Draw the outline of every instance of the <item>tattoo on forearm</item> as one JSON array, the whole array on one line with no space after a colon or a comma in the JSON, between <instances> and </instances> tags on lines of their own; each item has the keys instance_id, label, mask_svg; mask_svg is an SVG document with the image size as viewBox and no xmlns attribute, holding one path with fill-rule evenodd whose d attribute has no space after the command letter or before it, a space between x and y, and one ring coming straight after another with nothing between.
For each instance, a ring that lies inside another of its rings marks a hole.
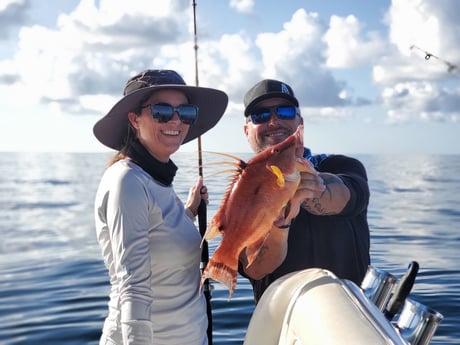
<instances>
[{"instance_id":1,"label":"tattoo on forearm","mask_svg":"<svg viewBox=\"0 0 460 345\"><path fill-rule=\"evenodd\" d=\"M320 197L315 198L307 199L302 203L302 207L309 212L314 214L323 215L331 215L335 213L329 212L321 202L324 198L328 196L330 201L332 198L332 194L331 190L329 186L332 183L336 183L336 180L332 178L327 178L329 179L324 179L324 181L326 188L321 194Z\"/></svg>"},{"instance_id":2,"label":"tattoo on forearm","mask_svg":"<svg viewBox=\"0 0 460 345\"><path fill-rule=\"evenodd\" d=\"M325 210L320 201L320 198L314 198L310 200L312 209L315 210L316 210L316 212L320 214L324 214L325 212Z\"/></svg>"},{"instance_id":3,"label":"tattoo on forearm","mask_svg":"<svg viewBox=\"0 0 460 345\"><path fill-rule=\"evenodd\" d=\"M328 215L328 213L321 203L320 198L313 198L311 199L307 199L303 202L302 206L303 208L311 213L321 215Z\"/></svg>"}]
</instances>

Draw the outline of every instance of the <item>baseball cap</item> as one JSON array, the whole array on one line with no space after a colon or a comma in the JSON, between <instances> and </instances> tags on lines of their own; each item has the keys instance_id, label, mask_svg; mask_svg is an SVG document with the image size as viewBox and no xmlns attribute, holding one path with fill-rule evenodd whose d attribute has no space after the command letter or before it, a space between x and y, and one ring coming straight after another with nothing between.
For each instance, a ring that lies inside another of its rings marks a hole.
<instances>
[{"instance_id":1,"label":"baseball cap","mask_svg":"<svg viewBox=\"0 0 460 345\"><path fill-rule=\"evenodd\" d=\"M265 79L255 84L245 95L244 98L244 104L245 108L244 115L247 117L253 109L256 104L263 100L270 98L283 98L291 102L297 107L299 106L298 100L297 100L291 87L287 84L281 81L270 79Z\"/></svg>"}]
</instances>

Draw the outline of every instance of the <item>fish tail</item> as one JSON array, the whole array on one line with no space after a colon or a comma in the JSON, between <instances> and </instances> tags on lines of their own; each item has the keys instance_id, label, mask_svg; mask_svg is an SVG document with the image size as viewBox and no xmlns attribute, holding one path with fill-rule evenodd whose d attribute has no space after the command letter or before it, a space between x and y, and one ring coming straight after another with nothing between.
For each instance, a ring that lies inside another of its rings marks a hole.
<instances>
[{"instance_id":1,"label":"fish tail","mask_svg":"<svg viewBox=\"0 0 460 345\"><path fill-rule=\"evenodd\" d=\"M228 287L229 291L229 299L231 298L234 292L236 286L237 280L237 262L235 267L230 267L224 263L215 258L216 256L215 254L208 263L202 275L200 287L202 287L206 279L210 278L220 282Z\"/></svg>"}]
</instances>

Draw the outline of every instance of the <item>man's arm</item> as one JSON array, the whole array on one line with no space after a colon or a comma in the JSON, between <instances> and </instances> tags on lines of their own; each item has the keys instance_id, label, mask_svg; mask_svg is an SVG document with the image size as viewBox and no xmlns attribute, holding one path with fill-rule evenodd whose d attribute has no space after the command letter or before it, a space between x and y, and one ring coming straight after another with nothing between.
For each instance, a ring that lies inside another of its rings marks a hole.
<instances>
[{"instance_id":1,"label":"man's arm","mask_svg":"<svg viewBox=\"0 0 460 345\"><path fill-rule=\"evenodd\" d=\"M311 177L302 175L302 180L301 184L295 196L302 199L301 207L311 214L324 216L340 214L355 215L360 213L368 207L370 193L367 178L367 174L364 165L357 159L341 155L332 155L322 162L320 170L328 172L320 172L319 176L323 181L326 188L322 193L316 193L312 190L315 183L311 181Z\"/></svg>"},{"instance_id":2,"label":"man's arm","mask_svg":"<svg viewBox=\"0 0 460 345\"><path fill-rule=\"evenodd\" d=\"M300 206L309 212L309 213L317 215L332 215L340 213L345 207L350 199L350 191L339 176L329 173L320 173L319 175L322 179L326 189L320 193L315 193L310 197L304 198ZM303 194L302 188L308 192L311 191L308 179L298 188L298 194Z\"/></svg>"}]
</instances>

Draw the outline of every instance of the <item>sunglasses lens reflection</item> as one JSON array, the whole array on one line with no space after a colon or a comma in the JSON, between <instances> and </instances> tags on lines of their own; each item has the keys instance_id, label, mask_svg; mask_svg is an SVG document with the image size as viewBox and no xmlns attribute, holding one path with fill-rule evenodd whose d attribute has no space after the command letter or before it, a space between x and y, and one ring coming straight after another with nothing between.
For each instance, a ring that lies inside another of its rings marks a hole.
<instances>
[{"instance_id":1,"label":"sunglasses lens reflection","mask_svg":"<svg viewBox=\"0 0 460 345\"><path fill-rule=\"evenodd\" d=\"M197 117L198 113L198 107L194 105L181 105L177 107L172 106L167 104L154 104L150 105L152 117L159 122L164 123L170 121L173 117L175 112L177 112L180 119L184 124L190 125L194 123Z\"/></svg>"},{"instance_id":2,"label":"sunglasses lens reflection","mask_svg":"<svg viewBox=\"0 0 460 345\"><path fill-rule=\"evenodd\" d=\"M296 114L296 108L292 106L281 106L275 107L265 109L261 109L250 114L251 120L253 123L258 124L266 123L270 120L272 112L274 112L276 116L280 119L285 120L291 120L295 118Z\"/></svg>"}]
</instances>

